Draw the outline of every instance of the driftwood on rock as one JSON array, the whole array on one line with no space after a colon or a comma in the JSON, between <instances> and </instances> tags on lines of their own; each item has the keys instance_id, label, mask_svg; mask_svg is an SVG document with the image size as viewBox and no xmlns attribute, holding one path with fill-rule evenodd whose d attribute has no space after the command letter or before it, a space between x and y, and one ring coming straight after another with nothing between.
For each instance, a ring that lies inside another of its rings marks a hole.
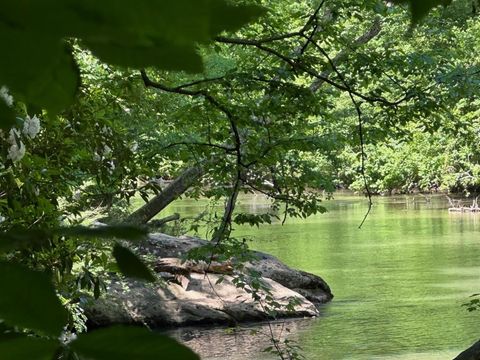
<instances>
[{"instance_id":1,"label":"driftwood on rock","mask_svg":"<svg viewBox=\"0 0 480 360\"><path fill-rule=\"evenodd\" d=\"M152 256L158 259L154 268L158 277L167 280L152 284L147 284L133 280L123 281L112 279L104 296L88 305L85 309L91 327L96 327L114 324L146 324L152 327L167 327L209 323L232 324L243 321L266 320L272 316L259 302L252 299L252 295L235 285L230 262L213 262L209 265L205 263L182 262L181 257L190 250L208 244L205 240L188 237L177 238L161 234L151 234L148 240L136 250L140 254ZM273 299L282 306L277 310L277 317L311 317L319 315L318 305L330 301L333 296L327 284L318 276L289 268L274 257L260 252L254 252L259 259L246 265L262 273L261 281L267 286ZM297 304L293 311L286 307L292 299L296 299ZM260 294L261 299L265 299L265 294Z\"/></svg>"},{"instance_id":2,"label":"driftwood on rock","mask_svg":"<svg viewBox=\"0 0 480 360\"><path fill-rule=\"evenodd\" d=\"M157 272L163 272L189 274L192 272L203 274L207 273L226 274L233 274L233 269L232 265L230 261L225 262L221 262L213 261L209 263L202 261L187 261L183 262L180 258L163 258L155 265L154 270Z\"/></svg>"}]
</instances>

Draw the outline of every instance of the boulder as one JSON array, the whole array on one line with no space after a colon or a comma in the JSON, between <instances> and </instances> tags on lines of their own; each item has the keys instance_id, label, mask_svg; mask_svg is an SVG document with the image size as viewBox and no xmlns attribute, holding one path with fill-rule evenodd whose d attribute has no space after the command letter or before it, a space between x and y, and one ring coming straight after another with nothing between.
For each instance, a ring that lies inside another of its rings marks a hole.
<instances>
[{"instance_id":1,"label":"boulder","mask_svg":"<svg viewBox=\"0 0 480 360\"><path fill-rule=\"evenodd\" d=\"M258 252L254 252L258 260L246 264L245 268L251 268L261 273L261 283L269 289L269 294L259 292L261 301L254 301L250 292L235 285L236 274L231 271L230 264L215 263L211 266L200 266L196 264L182 263L180 258L190 250L208 244L205 240L191 237L174 237L162 234L151 234L146 242L136 249L137 253L157 259L155 268L159 278L158 282L151 284L133 280L111 279L106 292L100 299L88 302L85 308L90 328L115 324L145 324L153 328L172 327L212 323L233 325L239 322L263 320L274 317L313 317L319 314L318 305L330 301L333 296L327 284L318 276L289 268L273 256ZM268 294L277 304L275 309L268 307L266 299ZM286 307L295 298L294 307Z\"/></svg>"},{"instance_id":2,"label":"boulder","mask_svg":"<svg viewBox=\"0 0 480 360\"><path fill-rule=\"evenodd\" d=\"M480 360L480 340L479 340L469 348L458 355L454 360Z\"/></svg>"}]
</instances>

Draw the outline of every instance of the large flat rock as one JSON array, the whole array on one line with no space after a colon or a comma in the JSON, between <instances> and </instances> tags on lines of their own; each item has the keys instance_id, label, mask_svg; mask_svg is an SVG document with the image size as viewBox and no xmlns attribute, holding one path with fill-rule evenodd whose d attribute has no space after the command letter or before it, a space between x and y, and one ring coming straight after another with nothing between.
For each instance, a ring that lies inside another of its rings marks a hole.
<instances>
[{"instance_id":1,"label":"large flat rock","mask_svg":"<svg viewBox=\"0 0 480 360\"><path fill-rule=\"evenodd\" d=\"M254 252L258 260L246 264L246 268L250 267L262 273L261 281L270 294L259 292L260 301L254 301L250 293L236 286L233 281L238 274L201 273L193 271L185 275L183 267L180 275L163 272L158 273L159 281L153 284L147 284L139 281L111 279L107 293L87 306L86 311L90 326L95 327L116 324L145 324L153 328L212 323L221 324L233 324L244 321L263 320L274 317L313 317L319 314L318 305L331 300L333 296L327 284L318 276L289 268L274 257L263 253ZM138 248L138 253L159 259L178 259L191 249L206 245L206 241L190 237L177 238L162 234L151 234L147 242ZM268 308L268 303L265 299L269 294L277 304L273 314ZM286 305L293 299L296 299L294 308L287 309ZM179 281L166 281L161 279L175 279Z\"/></svg>"}]
</instances>

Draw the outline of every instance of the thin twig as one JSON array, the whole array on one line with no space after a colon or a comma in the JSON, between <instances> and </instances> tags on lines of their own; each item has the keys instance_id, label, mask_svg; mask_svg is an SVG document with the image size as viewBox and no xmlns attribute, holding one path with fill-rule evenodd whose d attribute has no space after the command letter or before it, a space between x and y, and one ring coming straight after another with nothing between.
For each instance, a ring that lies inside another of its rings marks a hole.
<instances>
[{"instance_id":1,"label":"thin twig","mask_svg":"<svg viewBox=\"0 0 480 360\"><path fill-rule=\"evenodd\" d=\"M216 148L223 150L227 153L235 152L236 150L235 148L226 146L224 145L215 144L210 142L202 143L204 142L188 142L182 141L184 142L177 142L169 144L163 147L162 146L162 150L170 149L170 148L183 145L188 146L194 145L195 146L211 147Z\"/></svg>"},{"instance_id":2,"label":"thin twig","mask_svg":"<svg viewBox=\"0 0 480 360\"><path fill-rule=\"evenodd\" d=\"M361 229L371 211L373 203L372 200L372 195L369 186L365 171L366 156L364 142L363 126L362 113L360 107L360 105L355 98L353 93L349 85L344 77L338 69L326 51L315 42L312 42L315 46L327 59L333 69L346 88L348 89L348 93L352 103L354 105L358 120L358 129L361 152L361 168L360 170L364 183L365 190L367 194L368 200L368 208L366 213L358 228Z\"/></svg>"},{"instance_id":3,"label":"thin twig","mask_svg":"<svg viewBox=\"0 0 480 360\"><path fill-rule=\"evenodd\" d=\"M243 45L255 47L278 58L290 66L295 74L298 74L298 69L313 77L329 84L341 91L350 92L354 95L370 103L380 103L389 106L396 106L409 99L409 97L405 96L399 99L392 101L382 97L365 95L355 90L338 83L308 67L301 62L293 59L272 48L265 46L263 43L253 39L230 38L224 37L216 37L215 41L221 43Z\"/></svg>"}]
</instances>

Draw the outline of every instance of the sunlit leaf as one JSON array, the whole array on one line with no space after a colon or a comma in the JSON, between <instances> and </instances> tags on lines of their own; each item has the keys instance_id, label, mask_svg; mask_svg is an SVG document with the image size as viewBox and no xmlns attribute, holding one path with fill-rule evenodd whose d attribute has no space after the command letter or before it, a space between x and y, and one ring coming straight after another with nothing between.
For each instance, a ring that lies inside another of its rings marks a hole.
<instances>
[{"instance_id":1,"label":"sunlit leaf","mask_svg":"<svg viewBox=\"0 0 480 360\"><path fill-rule=\"evenodd\" d=\"M154 282L155 278L150 269L144 264L142 260L129 249L124 247L119 244L116 244L113 251L113 256L115 257L118 266L120 270L125 276L142 280L145 280L150 282Z\"/></svg>"},{"instance_id":2,"label":"sunlit leaf","mask_svg":"<svg viewBox=\"0 0 480 360\"><path fill-rule=\"evenodd\" d=\"M58 336L61 332L67 321L67 314L56 295L52 284L49 278L46 274L28 269L16 264L4 262L0 262L0 319L3 319L7 324L38 331L53 336Z\"/></svg>"},{"instance_id":3,"label":"sunlit leaf","mask_svg":"<svg viewBox=\"0 0 480 360\"><path fill-rule=\"evenodd\" d=\"M48 340L31 337L17 337L17 338L0 341L0 359L5 360L52 360L55 353L60 344L56 341L52 340Z\"/></svg>"},{"instance_id":4,"label":"sunlit leaf","mask_svg":"<svg viewBox=\"0 0 480 360\"><path fill-rule=\"evenodd\" d=\"M120 326L115 326L79 335L77 339L71 343L71 347L82 359L99 360L153 360L166 359L199 360L200 358L191 350L185 346L170 338L151 331L145 328Z\"/></svg>"}]
</instances>

